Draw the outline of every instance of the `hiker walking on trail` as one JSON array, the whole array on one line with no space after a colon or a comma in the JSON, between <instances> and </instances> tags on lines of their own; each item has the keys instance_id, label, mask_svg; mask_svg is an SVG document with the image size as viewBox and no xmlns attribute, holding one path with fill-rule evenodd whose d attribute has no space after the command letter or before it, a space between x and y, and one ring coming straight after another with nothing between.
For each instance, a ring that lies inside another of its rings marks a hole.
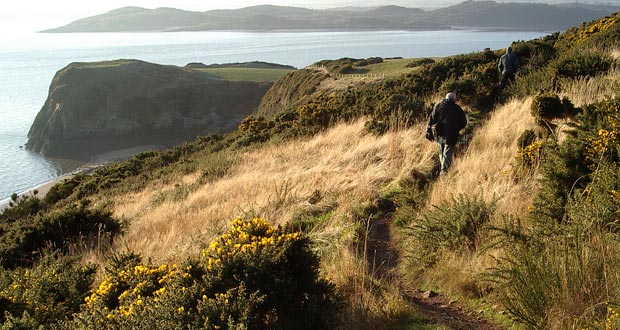
<instances>
[{"instance_id":1,"label":"hiker walking on trail","mask_svg":"<svg viewBox=\"0 0 620 330\"><path fill-rule=\"evenodd\" d=\"M441 166L441 175L445 174L450 166L452 161L452 157L458 140L460 130L466 126L467 120L464 112L460 106L456 102L456 93L448 93L445 97L434 109L430 115L428 120L427 133L426 137L431 141L436 141L439 145L439 158Z\"/></svg>"},{"instance_id":2,"label":"hiker walking on trail","mask_svg":"<svg viewBox=\"0 0 620 330\"><path fill-rule=\"evenodd\" d=\"M501 92L505 87L507 85L508 81L513 82L515 81L515 77L519 64L518 58L515 53L512 52L512 47L508 47L505 54L501 56L498 64L498 68L502 76L501 82L497 93Z\"/></svg>"}]
</instances>

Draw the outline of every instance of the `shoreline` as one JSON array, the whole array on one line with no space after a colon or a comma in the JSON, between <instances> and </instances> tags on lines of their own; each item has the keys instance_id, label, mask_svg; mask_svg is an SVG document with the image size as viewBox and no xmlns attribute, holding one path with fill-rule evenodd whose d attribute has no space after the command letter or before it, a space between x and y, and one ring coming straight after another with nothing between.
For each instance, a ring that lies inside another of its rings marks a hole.
<instances>
[{"instance_id":1,"label":"shoreline","mask_svg":"<svg viewBox=\"0 0 620 330\"><path fill-rule=\"evenodd\" d=\"M17 194L19 197L24 196L35 196L42 199L48 191L56 184L66 179L68 179L78 174L90 173L98 169L130 158L139 153L149 151L157 151L165 149L165 147L160 145L144 145L110 151L93 156L90 161L66 173L64 173L53 179L46 181ZM0 200L0 213L9 206L12 198L8 197L5 199ZM37 191L36 195L33 193Z\"/></svg>"}]
</instances>

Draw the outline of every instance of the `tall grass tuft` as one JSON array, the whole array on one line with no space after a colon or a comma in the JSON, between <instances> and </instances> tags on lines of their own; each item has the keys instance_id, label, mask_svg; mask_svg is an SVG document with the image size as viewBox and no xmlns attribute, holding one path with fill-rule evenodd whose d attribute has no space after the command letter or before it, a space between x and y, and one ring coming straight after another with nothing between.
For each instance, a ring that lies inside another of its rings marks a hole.
<instances>
[{"instance_id":1,"label":"tall grass tuft","mask_svg":"<svg viewBox=\"0 0 620 330\"><path fill-rule=\"evenodd\" d=\"M580 77L576 79L562 81L561 85L562 95L569 98L576 106L583 106L605 100L608 98L614 98L620 96L620 65L616 65L605 73L592 77Z\"/></svg>"},{"instance_id":2,"label":"tall grass tuft","mask_svg":"<svg viewBox=\"0 0 620 330\"><path fill-rule=\"evenodd\" d=\"M617 268L620 264L620 246L616 237L604 231L590 230L582 224L576 224L552 234L543 232L531 233L526 242L514 240L510 244L513 248L507 250L508 254L502 261L500 267L492 273L492 278L497 281L500 300L512 315L532 329L562 329L575 328L603 315L607 302L617 301L620 288Z\"/></svg>"}]
</instances>

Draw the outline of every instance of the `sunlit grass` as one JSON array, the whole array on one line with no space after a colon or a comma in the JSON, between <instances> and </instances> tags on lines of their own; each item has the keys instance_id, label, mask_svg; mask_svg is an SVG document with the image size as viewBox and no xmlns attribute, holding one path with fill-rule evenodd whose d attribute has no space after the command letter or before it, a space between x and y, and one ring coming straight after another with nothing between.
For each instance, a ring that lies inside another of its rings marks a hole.
<instances>
[{"instance_id":1,"label":"sunlit grass","mask_svg":"<svg viewBox=\"0 0 620 330\"><path fill-rule=\"evenodd\" d=\"M514 100L497 109L483 125L474 132L474 136L468 148L465 152L456 155L453 166L447 176L440 179L433 186L429 203L435 206L452 195L465 194L471 196L480 195L488 202L497 199L500 213L517 214L525 211L535 189L534 182L526 182L515 183L515 173L517 149L517 140L524 130L536 128L535 118L530 114L530 105L532 100L528 98L524 100Z\"/></svg>"},{"instance_id":2,"label":"sunlit grass","mask_svg":"<svg viewBox=\"0 0 620 330\"><path fill-rule=\"evenodd\" d=\"M197 182L199 175L193 174L173 180L169 186L153 181L143 191L114 199L114 210L116 215L128 221L130 225L118 248L126 248L157 260L167 260L193 246L196 240L207 240L220 231L228 219L250 214L264 217L275 223L282 224L290 222L317 189L325 199L331 199L338 207L333 216L334 220L325 224L325 231L339 233L346 229L339 219L363 202L375 196L381 188L390 182L407 175L414 169L421 171L430 171L435 153L435 145L423 139L421 126L399 132L392 132L378 137L364 132L363 120L352 124L341 124L308 140L300 140L271 145L237 155L235 162L229 173L220 179L200 185L183 200L176 202L167 199L162 202L156 202L159 194L172 189L177 185L191 185Z\"/></svg>"},{"instance_id":3,"label":"sunlit grass","mask_svg":"<svg viewBox=\"0 0 620 330\"><path fill-rule=\"evenodd\" d=\"M267 81L274 82L294 70L286 69L277 69L255 68L202 68L197 70L208 74L219 79L234 81L253 81L258 82Z\"/></svg>"},{"instance_id":4,"label":"sunlit grass","mask_svg":"<svg viewBox=\"0 0 620 330\"><path fill-rule=\"evenodd\" d=\"M416 70L415 68L407 68L406 65L412 62L412 59L386 59L381 63L371 64L366 66L360 67L355 67L351 74L364 74L379 75L383 75L387 78L391 78L398 77L402 75Z\"/></svg>"},{"instance_id":5,"label":"sunlit grass","mask_svg":"<svg viewBox=\"0 0 620 330\"><path fill-rule=\"evenodd\" d=\"M562 85L563 95L567 97L577 106L582 106L605 100L605 99L618 97L620 94L620 66L617 65L606 73L593 77L584 77L568 81Z\"/></svg>"}]
</instances>

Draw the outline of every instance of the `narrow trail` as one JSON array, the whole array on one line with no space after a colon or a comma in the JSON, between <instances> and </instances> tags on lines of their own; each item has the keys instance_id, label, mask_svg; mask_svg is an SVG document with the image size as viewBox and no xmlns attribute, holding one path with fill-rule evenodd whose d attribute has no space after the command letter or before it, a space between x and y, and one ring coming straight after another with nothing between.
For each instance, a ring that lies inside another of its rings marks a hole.
<instances>
[{"instance_id":1,"label":"narrow trail","mask_svg":"<svg viewBox=\"0 0 620 330\"><path fill-rule=\"evenodd\" d=\"M397 270L399 258L398 252L392 244L392 236L390 226L391 217L384 217L370 222L368 229L368 235L365 254L369 273L378 280L392 281L399 284L403 297L417 308L419 312L435 324L439 324L450 329L459 330L503 330L501 326L490 322L481 317L479 313L469 310L456 300L451 300L446 296L435 292L404 288Z\"/></svg>"}]
</instances>

